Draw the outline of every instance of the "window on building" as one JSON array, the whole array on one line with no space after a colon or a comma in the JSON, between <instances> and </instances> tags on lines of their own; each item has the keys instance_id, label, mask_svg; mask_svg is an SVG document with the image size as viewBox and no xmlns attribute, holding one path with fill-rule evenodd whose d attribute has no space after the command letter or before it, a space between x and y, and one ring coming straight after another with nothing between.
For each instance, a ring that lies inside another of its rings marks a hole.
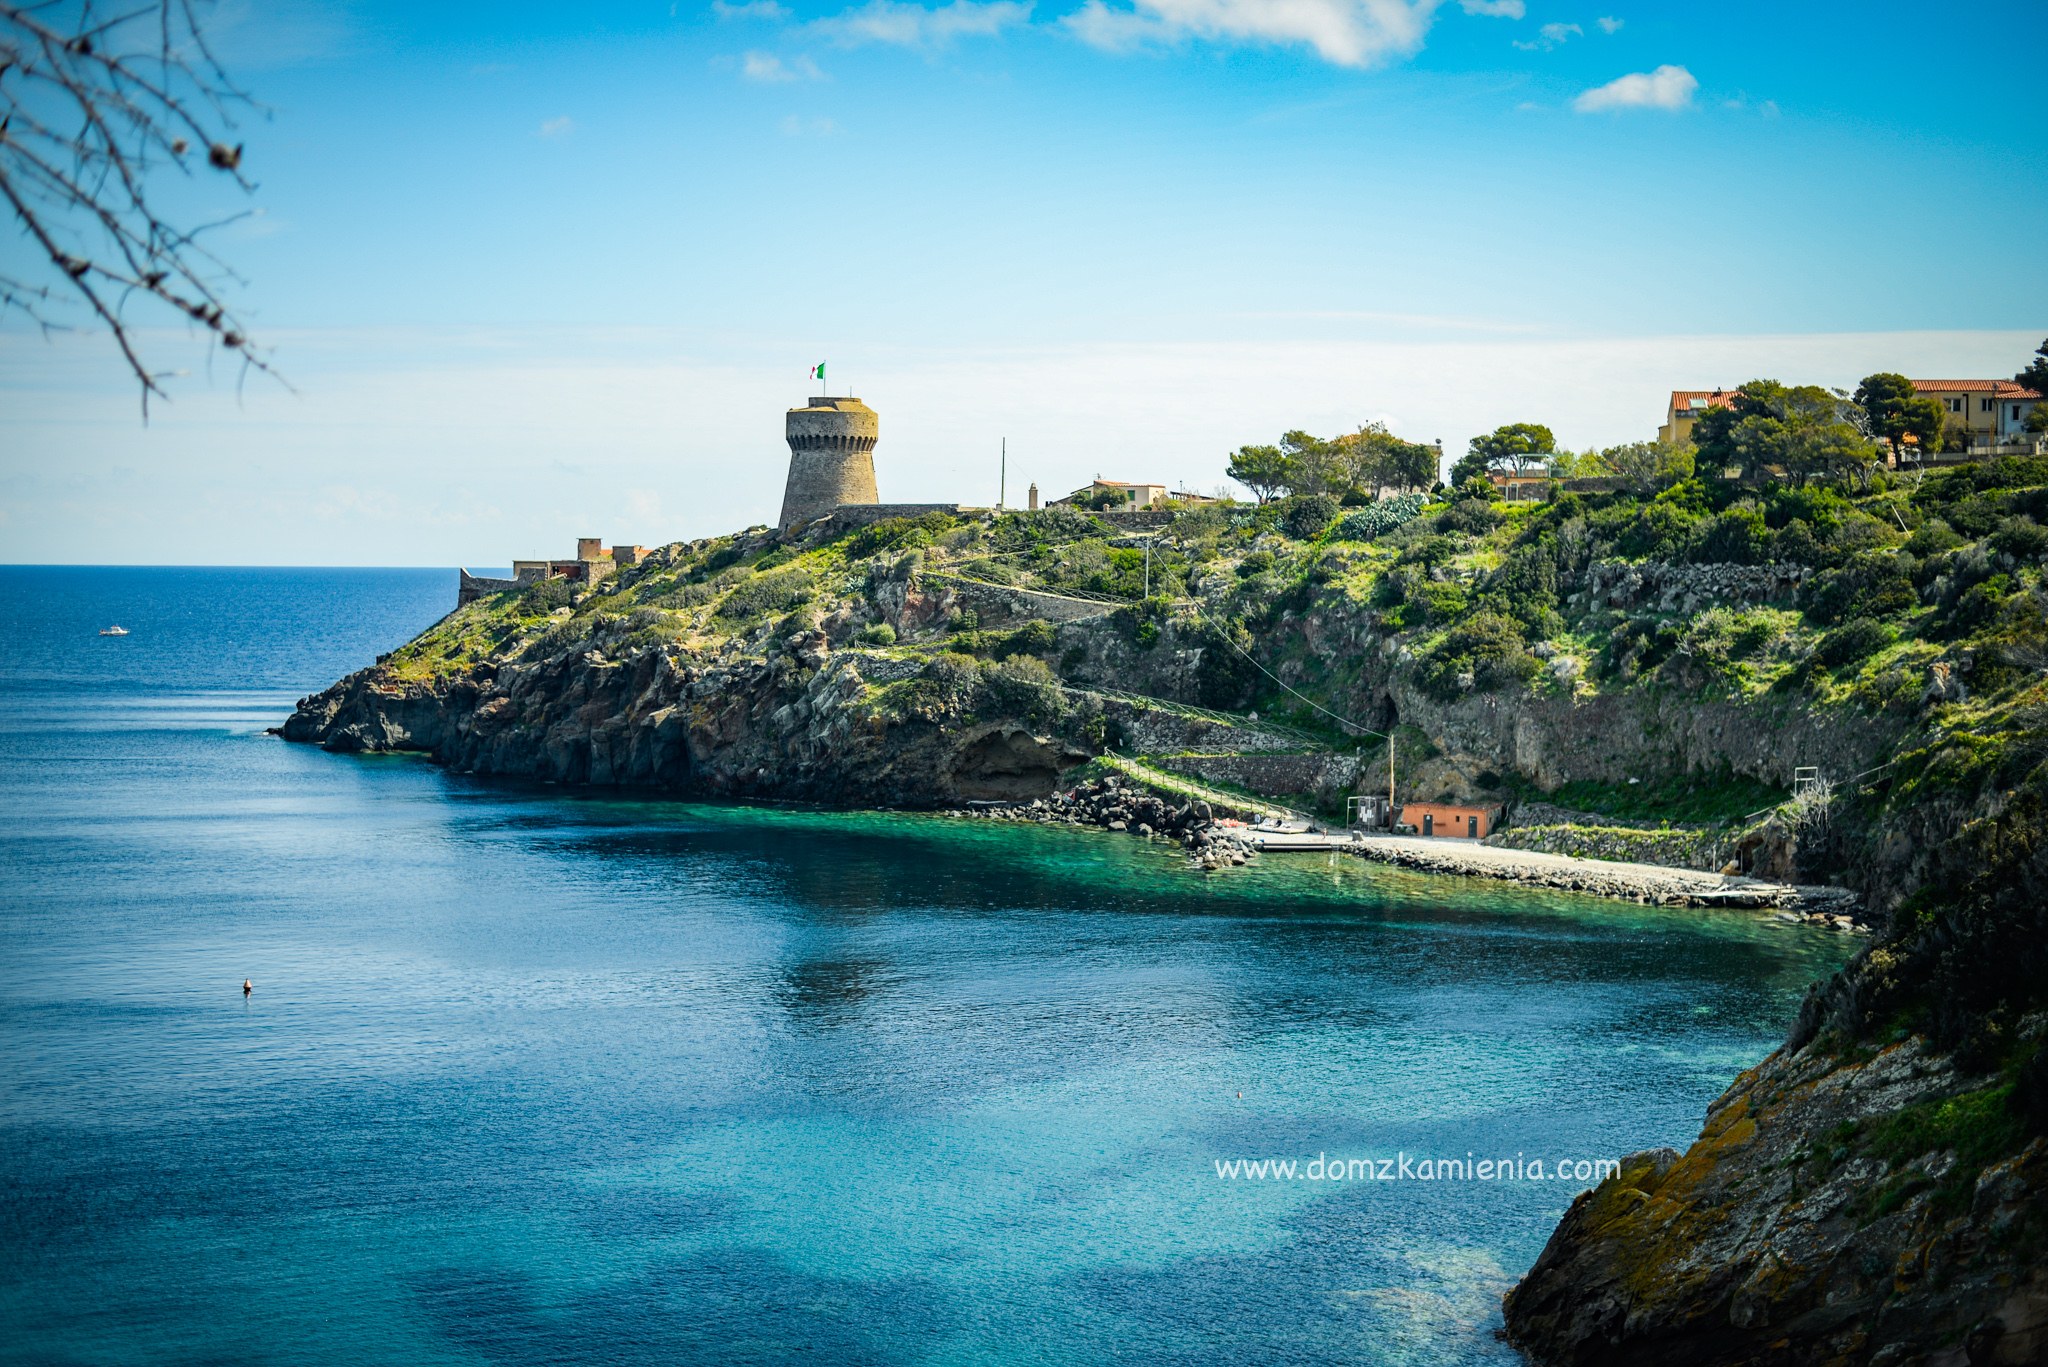
<instances>
[{"instance_id":1,"label":"window on building","mask_svg":"<svg viewBox=\"0 0 2048 1367\"><path fill-rule=\"evenodd\" d=\"M1994 411L1994 405L1993 400L1987 398L1980 400L1980 412L1990 412Z\"/></svg>"},{"instance_id":2,"label":"window on building","mask_svg":"<svg viewBox=\"0 0 2048 1367\"><path fill-rule=\"evenodd\" d=\"M1947 401L1948 411L1955 413L1961 413L1963 410L1963 400L1959 398L1952 398Z\"/></svg>"}]
</instances>

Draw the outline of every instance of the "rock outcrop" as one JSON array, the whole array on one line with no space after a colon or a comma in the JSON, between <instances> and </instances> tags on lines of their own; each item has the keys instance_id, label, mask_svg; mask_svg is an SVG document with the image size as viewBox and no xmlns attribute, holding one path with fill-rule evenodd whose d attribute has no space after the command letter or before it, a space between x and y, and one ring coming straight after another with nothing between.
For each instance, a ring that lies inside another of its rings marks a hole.
<instances>
[{"instance_id":1,"label":"rock outcrop","mask_svg":"<svg viewBox=\"0 0 2048 1367\"><path fill-rule=\"evenodd\" d=\"M571 784L638 786L715 795L913 807L989 798L1018 799L1050 794L1060 772L1088 758L1084 743L1058 727L1035 730L1009 717L982 719L945 710L905 718L873 704L874 686L914 678L917 664L857 651L830 652L814 632L758 657L732 653L700 659L676 650L646 650L618 662L594 649L539 662L481 669L451 682L419 683L400 680L382 666L360 672L301 702L279 734L340 752L423 751L456 772L521 777Z\"/></svg>"},{"instance_id":2,"label":"rock outcrop","mask_svg":"<svg viewBox=\"0 0 2048 1367\"><path fill-rule=\"evenodd\" d=\"M1506 1302L1510 1337L1542 1363L1730 1367L1740 1364L2028 1364L2048 1359L2048 1139L2035 1137L2015 1154L2003 1153L2003 1095L1916 1038L1866 1056L1817 1047L1783 1051L1744 1075L1713 1105L1700 1138L1683 1156L1668 1148L1625 1158L1620 1173L1575 1201L1541 1257Z\"/></svg>"}]
</instances>

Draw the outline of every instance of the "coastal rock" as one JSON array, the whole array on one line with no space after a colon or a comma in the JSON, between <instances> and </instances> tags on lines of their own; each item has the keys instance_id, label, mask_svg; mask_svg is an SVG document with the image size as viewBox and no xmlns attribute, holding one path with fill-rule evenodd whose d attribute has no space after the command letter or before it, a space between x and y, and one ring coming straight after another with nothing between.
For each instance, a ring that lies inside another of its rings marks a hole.
<instances>
[{"instance_id":1,"label":"coastal rock","mask_svg":"<svg viewBox=\"0 0 2048 1367\"><path fill-rule=\"evenodd\" d=\"M1576 1199L1536 1264L1505 1301L1509 1338L1540 1363L1723 1367L1728 1364L2035 1363L2048 1356L2048 1264L2015 1265L2011 1252L2047 1237L2048 1139L2037 1138L2015 1156L1964 1161L1955 1146L1969 1143L1938 1122L1903 1127L1894 1117L1973 1108L1996 1080L1963 1073L1952 1059L1913 1039L1861 1060L1818 1047L1781 1051L1744 1075L1711 1107L1701 1137L1682 1157L1667 1149L1624 1159L1618 1173Z\"/></svg>"}]
</instances>

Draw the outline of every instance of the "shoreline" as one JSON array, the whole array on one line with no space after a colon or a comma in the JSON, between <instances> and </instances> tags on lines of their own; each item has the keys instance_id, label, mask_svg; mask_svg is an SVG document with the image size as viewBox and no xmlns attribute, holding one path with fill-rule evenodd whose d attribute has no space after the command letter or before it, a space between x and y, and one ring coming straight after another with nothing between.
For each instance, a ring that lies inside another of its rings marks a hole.
<instances>
[{"instance_id":1,"label":"shoreline","mask_svg":"<svg viewBox=\"0 0 2048 1367\"><path fill-rule=\"evenodd\" d=\"M1222 818L1207 801L1171 802L1137 784L1106 777L1044 798L941 809L955 817L1094 827L1180 843L1191 864L1210 872L1247 864L1265 854L1330 852L1421 872L1488 879L1582 893L1645 905L1721 907L1778 912L1784 919L1866 931L1858 915L1861 900L1849 890L1828 886L1781 883L1670 866L1600 860L1441 838L1301 829L1299 824L1248 825Z\"/></svg>"}]
</instances>

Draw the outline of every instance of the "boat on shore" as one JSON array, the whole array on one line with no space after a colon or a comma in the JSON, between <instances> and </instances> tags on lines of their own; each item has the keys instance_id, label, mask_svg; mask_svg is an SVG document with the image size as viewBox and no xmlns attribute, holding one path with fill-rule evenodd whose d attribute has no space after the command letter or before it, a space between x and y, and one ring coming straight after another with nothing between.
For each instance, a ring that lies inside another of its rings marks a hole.
<instances>
[{"instance_id":1,"label":"boat on shore","mask_svg":"<svg viewBox=\"0 0 2048 1367\"><path fill-rule=\"evenodd\" d=\"M130 634L129 630L115 623L99 631L100 636L124 636Z\"/></svg>"}]
</instances>

